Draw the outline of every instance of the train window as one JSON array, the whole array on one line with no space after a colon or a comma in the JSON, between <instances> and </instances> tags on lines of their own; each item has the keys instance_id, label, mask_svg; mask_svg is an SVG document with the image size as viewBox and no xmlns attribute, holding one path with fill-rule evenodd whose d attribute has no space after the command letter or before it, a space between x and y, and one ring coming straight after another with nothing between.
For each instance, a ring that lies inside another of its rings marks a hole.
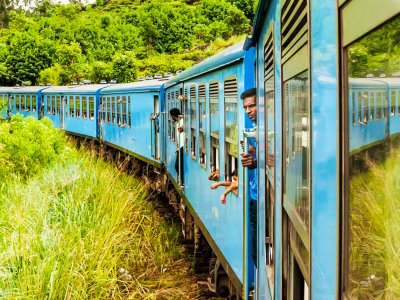
<instances>
[{"instance_id":1,"label":"train window","mask_svg":"<svg viewBox=\"0 0 400 300\"><path fill-rule=\"evenodd\" d=\"M108 107L107 98L104 96L100 98L101 103L100 107L101 107L102 114L101 115L101 120L104 122L106 122L107 118L107 109Z\"/></svg>"},{"instance_id":2,"label":"train window","mask_svg":"<svg viewBox=\"0 0 400 300\"><path fill-rule=\"evenodd\" d=\"M120 126L121 125L122 113L122 103L121 96L117 96L116 98L116 102L117 116L116 125Z\"/></svg>"},{"instance_id":3,"label":"train window","mask_svg":"<svg viewBox=\"0 0 400 300\"><path fill-rule=\"evenodd\" d=\"M56 113L57 115L61 115L61 107L62 103L61 102L61 96L56 96Z\"/></svg>"},{"instance_id":4,"label":"train window","mask_svg":"<svg viewBox=\"0 0 400 300\"><path fill-rule=\"evenodd\" d=\"M11 95L9 95L8 98L9 105L11 106L11 110L15 109L16 105L15 104L15 97Z\"/></svg>"},{"instance_id":5,"label":"train window","mask_svg":"<svg viewBox=\"0 0 400 300\"><path fill-rule=\"evenodd\" d=\"M171 119L171 138L174 143L176 140L176 126L175 122ZM176 108L175 97L175 93L173 92L171 92L171 99L170 97L171 108Z\"/></svg>"},{"instance_id":6,"label":"train window","mask_svg":"<svg viewBox=\"0 0 400 300\"><path fill-rule=\"evenodd\" d=\"M211 82L209 88L210 110L210 133L211 155L210 160L211 158L211 172L215 172L220 169L219 162L219 133L220 129L219 110L219 82Z\"/></svg>"},{"instance_id":7,"label":"train window","mask_svg":"<svg viewBox=\"0 0 400 300\"><path fill-rule=\"evenodd\" d=\"M201 84L198 88L199 108L198 119L199 117L199 154L200 164L204 167L206 167L206 158L207 154L206 147L206 88L205 84Z\"/></svg>"},{"instance_id":8,"label":"train window","mask_svg":"<svg viewBox=\"0 0 400 300\"><path fill-rule=\"evenodd\" d=\"M282 131L283 139L282 156L283 202L284 210L287 215L285 226L289 229L285 238L288 251L284 255L284 260L293 262L292 266L283 268L284 276L288 280L284 283L289 287L287 291L289 298L300 299L306 297L304 286L310 283L309 269L310 249L310 160L310 110L311 104L309 92L309 78L308 73L310 62L308 40L309 33L308 18L308 0L290 1L282 1L281 22L281 48L282 76L283 81L282 86ZM297 245L302 245L301 251L297 251Z\"/></svg>"},{"instance_id":9,"label":"train window","mask_svg":"<svg viewBox=\"0 0 400 300\"><path fill-rule=\"evenodd\" d=\"M108 124L112 123L112 108L111 97L109 96L106 97L106 102L107 112L106 121Z\"/></svg>"},{"instance_id":10,"label":"train window","mask_svg":"<svg viewBox=\"0 0 400 300\"><path fill-rule=\"evenodd\" d=\"M344 247L343 286L345 297L349 299L396 299L400 297L398 248L399 244L398 231L400 220L397 213L400 209L400 202L398 194L398 178L400 146L399 127L400 119L396 113L400 80L395 74L400 71L400 47L392 45L398 45L400 26L400 6L397 1L379 2L379 4L393 3L390 12L397 11L397 16L381 26L376 28L345 46L344 50L346 79L344 79L345 95L347 102L347 113L350 117L356 108L352 107L351 97L358 85L363 85L370 95L369 107L375 110L375 120L361 127L351 124L343 127L348 129L344 136L347 146L344 155L346 176L344 182L344 199L344 234L345 242ZM363 13L364 2L358 2ZM369 23L377 22L372 18ZM390 113L387 112L390 104ZM356 1L351 1L349 5Z\"/></svg>"},{"instance_id":11,"label":"train window","mask_svg":"<svg viewBox=\"0 0 400 300\"><path fill-rule=\"evenodd\" d=\"M188 89L186 88L185 90L183 108L184 121L185 139L185 150L187 154L188 152L188 135L189 137L188 131L189 127L188 122L189 119L188 114Z\"/></svg>"},{"instance_id":12,"label":"train window","mask_svg":"<svg viewBox=\"0 0 400 300\"><path fill-rule=\"evenodd\" d=\"M225 117L225 179L230 181L232 172L236 170L238 161L238 91L237 78L229 79L224 81L224 95Z\"/></svg>"},{"instance_id":13,"label":"train window","mask_svg":"<svg viewBox=\"0 0 400 300\"><path fill-rule=\"evenodd\" d=\"M191 155L193 159L196 159L196 151L197 143L196 145L197 139L196 133L197 123L196 102L196 86L194 85L190 87L190 108L191 114L190 112L191 118L190 116L191 130Z\"/></svg>"},{"instance_id":14,"label":"train window","mask_svg":"<svg viewBox=\"0 0 400 300\"><path fill-rule=\"evenodd\" d=\"M25 110L26 104L25 105L26 101L26 95L20 95L21 103L21 110Z\"/></svg>"},{"instance_id":15,"label":"train window","mask_svg":"<svg viewBox=\"0 0 400 300\"><path fill-rule=\"evenodd\" d=\"M132 123L131 117L132 119L131 112L131 96L128 96L127 107L128 114L127 119L128 117L128 127L131 127Z\"/></svg>"},{"instance_id":16,"label":"train window","mask_svg":"<svg viewBox=\"0 0 400 300\"><path fill-rule=\"evenodd\" d=\"M36 95L32 95L32 111L35 112L37 108L37 100Z\"/></svg>"},{"instance_id":17,"label":"train window","mask_svg":"<svg viewBox=\"0 0 400 300\"><path fill-rule=\"evenodd\" d=\"M26 95L26 111L28 111L28 113L31 109L31 104L32 98L31 100L31 95Z\"/></svg>"},{"instance_id":18,"label":"train window","mask_svg":"<svg viewBox=\"0 0 400 300\"><path fill-rule=\"evenodd\" d=\"M167 104L168 120L168 138L171 139L171 131L172 121L171 116L169 112L170 111L172 107L171 106L171 92L167 93Z\"/></svg>"},{"instance_id":19,"label":"train window","mask_svg":"<svg viewBox=\"0 0 400 300\"><path fill-rule=\"evenodd\" d=\"M69 115L70 117L74 117L75 116L74 107L74 98L75 97L71 96L69 98ZM53 105L53 114L55 114L55 106ZM55 97L53 95L53 102L54 100L53 104L55 101Z\"/></svg>"},{"instance_id":20,"label":"train window","mask_svg":"<svg viewBox=\"0 0 400 300\"><path fill-rule=\"evenodd\" d=\"M52 96L48 95L46 97L47 113L50 114L51 114L51 97Z\"/></svg>"},{"instance_id":21,"label":"train window","mask_svg":"<svg viewBox=\"0 0 400 300\"><path fill-rule=\"evenodd\" d=\"M112 124L116 124L117 107L116 102L116 97L111 97L110 100L111 98L110 104L111 102L111 107L112 111L111 116L111 120Z\"/></svg>"},{"instance_id":22,"label":"train window","mask_svg":"<svg viewBox=\"0 0 400 300\"><path fill-rule=\"evenodd\" d=\"M392 90L390 96L390 108L391 116L394 116L396 111L396 102L397 104L396 95L396 91L394 90Z\"/></svg>"},{"instance_id":23,"label":"train window","mask_svg":"<svg viewBox=\"0 0 400 300\"><path fill-rule=\"evenodd\" d=\"M127 100L126 96L122 96L121 101L122 101L121 105L122 103L122 125L125 126L127 125Z\"/></svg>"},{"instance_id":24,"label":"train window","mask_svg":"<svg viewBox=\"0 0 400 300\"><path fill-rule=\"evenodd\" d=\"M177 90L175 91L175 95L174 99L175 101L175 105L174 107L179 109L181 116L183 111L181 105L181 104L179 100L179 90ZM179 146L179 137L176 136L176 129L177 123L176 125L174 121L174 129L175 141L177 145L178 148Z\"/></svg>"},{"instance_id":25,"label":"train window","mask_svg":"<svg viewBox=\"0 0 400 300\"><path fill-rule=\"evenodd\" d=\"M79 118L81 117L81 101L80 96L75 96L75 115L78 119Z\"/></svg>"},{"instance_id":26,"label":"train window","mask_svg":"<svg viewBox=\"0 0 400 300\"><path fill-rule=\"evenodd\" d=\"M16 110L20 110L21 104L20 96L19 95L15 95Z\"/></svg>"},{"instance_id":27,"label":"train window","mask_svg":"<svg viewBox=\"0 0 400 300\"><path fill-rule=\"evenodd\" d=\"M88 112L87 114L88 110L87 103L87 98L86 96L82 96L82 115L83 119L88 119Z\"/></svg>"},{"instance_id":28,"label":"train window","mask_svg":"<svg viewBox=\"0 0 400 300\"><path fill-rule=\"evenodd\" d=\"M89 101L89 114L90 120L94 120L95 115L94 110L94 97L92 96L90 96L88 97Z\"/></svg>"}]
</instances>

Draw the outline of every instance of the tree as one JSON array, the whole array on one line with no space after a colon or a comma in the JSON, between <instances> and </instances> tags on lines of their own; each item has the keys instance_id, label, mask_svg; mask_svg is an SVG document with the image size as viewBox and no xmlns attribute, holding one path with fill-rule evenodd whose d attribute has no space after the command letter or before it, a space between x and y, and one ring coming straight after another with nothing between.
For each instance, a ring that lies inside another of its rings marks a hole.
<instances>
[{"instance_id":1,"label":"tree","mask_svg":"<svg viewBox=\"0 0 400 300\"><path fill-rule=\"evenodd\" d=\"M117 82L121 83L132 82L137 80L138 72L137 62L133 53L131 52L125 52L127 53L117 54L113 57L112 64L112 73L113 79L117 80Z\"/></svg>"},{"instance_id":2,"label":"tree","mask_svg":"<svg viewBox=\"0 0 400 300\"><path fill-rule=\"evenodd\" d=\"M39 73L43 70L51 66L54 60L56 50L53 42L38 35L35 35L24 32L22 33L17 33L10 37L9 41L8 54L6 61L6 67L14 76L24 81L30 81L34 84L38 83ZM13 84L17 82L12 79Z\"/></svg>"}]
</instances>

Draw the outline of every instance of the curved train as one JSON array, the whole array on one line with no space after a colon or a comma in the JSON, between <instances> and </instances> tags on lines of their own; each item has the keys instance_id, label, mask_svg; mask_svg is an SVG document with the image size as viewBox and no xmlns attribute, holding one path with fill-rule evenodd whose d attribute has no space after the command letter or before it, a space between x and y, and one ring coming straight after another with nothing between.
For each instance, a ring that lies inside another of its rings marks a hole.
<instances>
[{"instance_id":1,"label":"curved train","mask_svg":"<svg viewBox=\"0 0 400 300\"><path fill-rule=\"evenodd\" d=\"M400 130L400 78L395 75L365 75L384 66L398 64L392 52L400 49L387 46L382 38L379 44L367 43L384 32L400 29L400 1L350 0L328 1L260 0L255 18L252 37L169 79L149 80L125 84L109 84L56 87L0 87L0 100L7 102L8 114L51 118L54 125L74 135L92 138L135 157L148 165L156 179L158 189L166 193L171 202L179 207L184 238L194 243L194 261L209 265L209 287L220 295L234 299L359 299L377 275L363 272L352 258L353 241L351 233L352 222L357 213L352 210L351 198L354 192L350 183L354 175L369 172L361 158L366 155L382 161L389 155L387 149L397 147ZM241 141L255 135L257 143L258 198L257 203L257 264L251 260L249 193L246 170L240 163ZM182 161L184 173L181 178L174 169L175 153L181 142L175 124L168 112L177 107L182 113L185 136ZM257 128L255 132L242 106L241 93L253 87L257 88ZM218 200L222 190L211 190L212 179L230 180L235 169L238 175L238 189L227 197L225 206ZM387 60L373 70L360 67L367 60L356 52L362 45L364 51L388 53ZM381 283L380 287L384 296L386 285ZM362 72L354 71L356 65Z\"/></svg>"}]
</instances>

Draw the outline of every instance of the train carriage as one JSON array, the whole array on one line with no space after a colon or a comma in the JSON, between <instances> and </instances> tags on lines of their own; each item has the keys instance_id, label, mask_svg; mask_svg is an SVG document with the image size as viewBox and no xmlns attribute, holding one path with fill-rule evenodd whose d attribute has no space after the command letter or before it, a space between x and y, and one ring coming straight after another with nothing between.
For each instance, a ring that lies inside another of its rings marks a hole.
<instances>
[{"instance_id":1,"label":"train carriage","mask_svg":"<svg viewBox=\"0 0 400 300\"><path fill-rule=\"evenodd\" d=\"M108 86L106 85L92 84L87 85L53 86L43 91L43 110L42 115L50 118L54 126L76 135L80 135L94 139L98 137L99 133L98 118L98 114L100 98L100 90Z\"/></svg>"},{"instance_id":2,"label":"train carriage","mask_svg":"<svg viewBox=\"0 0 400 300\"><path fill-rule=\"evenodd\" d=\"M366 195L365 190L360 194L359 183L367 186L373 177L372 168L390 168L384 161L389 160L398 147L398 87L399 79L380 73L399 72L396 57L400 52L390 47L399 28L399 1L386 1L382 8L376 1L284 1L260 1L254 23L253 44L256 48L256 70L258 101L258 157L259 161L258 254L256 299L369 299L384 295L390 297L389 267L377 268L377 259L363 240L370 234L377 234L376 225L368 227L368 208L380 199L387 199L387 194ZM388 243L387 233L380 232L379 240ZM375 217L382 222L383 214Z\"/></svg>"},{"instance_id":3,"label":"train carriage","mask_svg":"<svg viewBox=\"0 0 400 300\"><path fill-rule=\"evenodd\" d=\"M22 86L16 86L14 87L0 87L0 99L5 105L2 111L2 117L5 118L12 115L19 114L25 117L31 116L37 118L38 118L42 101L42 91L48 87Z\"/></svg>"},{"instance_id":4,"label":"train carriage","mask_svg":"<svg viewBox=\"0 0 400 300\"><path fill-rule=\"evenodd\" d=\"M178 108L181 112L184 122L185 139L183 161L184 177L179 179L175 170L176 151L180 142L176 130L176 125L170 117L166 120L166 167L170 181L176 187L183 199L184 217L183 231L186 236L190 235L191 219L199 227L210 245L217 259L211 271L215 276L210 282L213 289L221 294L228 293L239 296L243 286L249 278L253 277L253 272L246 272L246 266L251 264L250 258L245 259L243 241L245 237L243 212L245 199L244 194L243 171L239 157L239 140L243 138L245 116L239 96L244 90L254 86L254 56L251 50L243 51L243 43L239 43L191 68L166 83L165 92L166 112L173 108ZM231 180L231 173L236 170L239 175L239 189L227 197L225 205L221 204L220 199L223 189L211 190L210 185L214 182L208 179L212 177L216 180ZM231 281L227 280L226 273Z\"/></svg>"},{"instance_id":5,"label":"train carriage","mask_svg":"<svg viewBox=\"0 0 400 300\"><path fill-rule=\"evenodd\" d=\"M164 100L163 87L165 80L148 80L131 83L111 85L100 92L100 139L105 143L129 153L152 165L161 166L163 149L163 138L162 134L163 130L162 126L165 114L162 114Z\"/></svg>"}]
</instances>

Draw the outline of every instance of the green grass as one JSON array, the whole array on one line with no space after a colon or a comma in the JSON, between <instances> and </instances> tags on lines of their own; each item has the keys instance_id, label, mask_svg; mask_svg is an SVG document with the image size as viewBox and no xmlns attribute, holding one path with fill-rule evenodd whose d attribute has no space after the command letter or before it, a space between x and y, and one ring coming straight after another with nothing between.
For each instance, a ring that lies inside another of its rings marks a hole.
<instances>
[{"instance_id":1,"label":"green grass","mask_svg":"<svg viewBox=\"0 0 400 300\"><path fill-rule=\"evenodd\" d=\"M179 231L176 225L166 223L154 209L153 197L139 180L127 175L111 165L96 157L87 150L75 150L63 137L59 131L62 143L54 160L32 173L20 172L19 168L9 168L1 187L0 202L0 298L7 299L194 299L195 292L181 286L190 271L187 263L183 259L183 250L179 243ZM29 120L28 125L23 121L18 121L21 127L41 125ZM1 123L0 130L4 128L11 125Z\"/></svg>"},{"instance_id":2,"label":"green grass","mask_svg":"<svg viewBox=\"0 0 400 300\"><path fill-rule=\"evenodd\" d=\"M394 150L383 163L377 163L369 162L369 171L352 178L351 183L350 212L350 261L349 278L351 299L400 299L400 241L399 237L400 231L400 150Z\"/></svg>"}]
</instances>

